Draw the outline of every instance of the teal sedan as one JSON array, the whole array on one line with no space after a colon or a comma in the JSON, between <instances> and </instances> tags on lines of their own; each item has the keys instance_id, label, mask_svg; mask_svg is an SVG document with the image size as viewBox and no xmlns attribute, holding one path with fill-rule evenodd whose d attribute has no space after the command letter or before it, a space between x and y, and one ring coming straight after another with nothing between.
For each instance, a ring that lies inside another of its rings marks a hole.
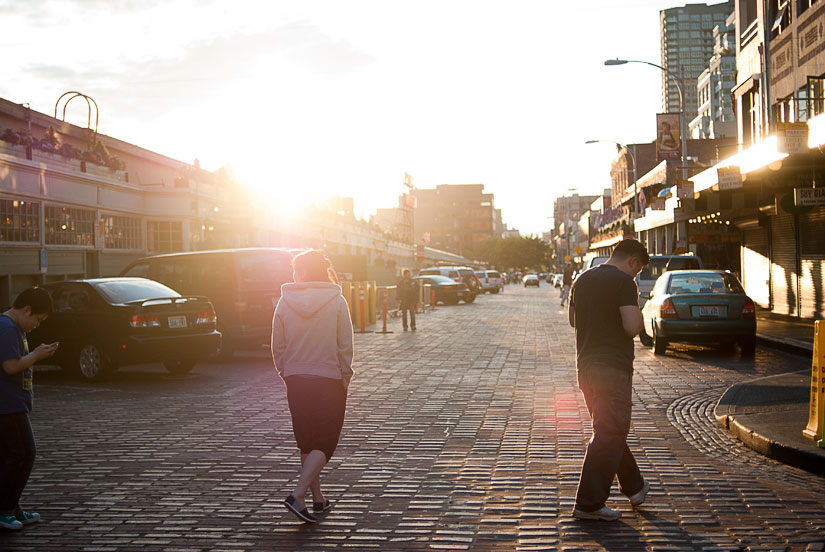
<instances>
[{"instance_id":1,"label":"teal sedan","mask_svg":"<svg viewBox=\"0 0 825 552\"><path fill-rule=\"evenodd\" d=\"M755 351L756 316L754 302L746 295L742 286L735 276L729 272L710 270L678 270L667 272L658 278L642 310L645 331L652 339L654 354L663 355L671 342L710 343L728 347L738 343L743 356L753 356Z\"/></svg>"}]
</instances>

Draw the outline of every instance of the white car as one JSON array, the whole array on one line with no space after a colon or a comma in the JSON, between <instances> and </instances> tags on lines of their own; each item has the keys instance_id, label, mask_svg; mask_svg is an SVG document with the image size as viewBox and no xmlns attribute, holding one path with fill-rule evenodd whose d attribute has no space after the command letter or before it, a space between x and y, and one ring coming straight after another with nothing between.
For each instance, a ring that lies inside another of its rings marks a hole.
<instances>
[{"instance_id":1,"label":"white car","mask_svg":"<svg viewBox=\"0 0 825 552\"><path fill-rule=\"evenodd\" d=\"M493 294L496 294L503 290L504 285L504 281L501 274L497 271L493 270L488 270L484 271L476 271L475 273L482 285L483 292L489 292Z\"/></svg>"}]
</instances>

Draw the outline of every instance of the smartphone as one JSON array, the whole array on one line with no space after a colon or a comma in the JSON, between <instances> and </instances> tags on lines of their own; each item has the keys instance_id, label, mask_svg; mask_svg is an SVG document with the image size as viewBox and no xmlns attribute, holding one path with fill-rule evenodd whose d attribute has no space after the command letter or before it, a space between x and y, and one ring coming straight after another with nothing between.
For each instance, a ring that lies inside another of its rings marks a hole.
<instances>
[{"instance_id":1,"label":"smartphone","mask_svg":"<svg viewBox=\"0 0 825 552\"><path fill-rule=\"evenodd\" d=\"M59 342L55 342L50 346L54 349L57 349L59 345L60 342L58 341Z\"/></svg>"}]
</instances>

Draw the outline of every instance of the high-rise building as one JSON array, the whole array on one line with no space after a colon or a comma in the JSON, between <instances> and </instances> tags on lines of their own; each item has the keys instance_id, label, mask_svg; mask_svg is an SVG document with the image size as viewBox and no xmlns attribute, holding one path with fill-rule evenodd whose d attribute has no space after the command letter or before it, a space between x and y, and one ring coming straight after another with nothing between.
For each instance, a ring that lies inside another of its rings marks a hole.
<instances>
[{"instance_id":1,"label":"high-rise building","mask_svg":"<svg viewBox=\"0 0 825 552\"><path fill-rule=\"evenodd\" d=\"M686 121L690 121L696 117L698 107L696 80L707 67L708 61L714 54L714 42L713 29L720 25L724 27L727 18L734 10L734 0L718 4L689 4L660 11L661 65L669 72L662 72L662 112L680 112L679 91L673 77L679 78L680 71L684 71L684 85Z\"/></svg>"},{"instance_id":2,"label":"high-rise building","mask_svg":"<svg viewBox=\"0 0 825 552\"><path fill-rule=\"evenodd\" d=\"M689 123L689 136L694 139L710 139L736 136L736 124L731 97L731 91L735 84L736 59L735 16L732 12L724 24L714 28L713 32L714 44L713 55L708 62L708 66L697 79L696 86L698 97L698 116Z\"/></svg>"}]
</instances>

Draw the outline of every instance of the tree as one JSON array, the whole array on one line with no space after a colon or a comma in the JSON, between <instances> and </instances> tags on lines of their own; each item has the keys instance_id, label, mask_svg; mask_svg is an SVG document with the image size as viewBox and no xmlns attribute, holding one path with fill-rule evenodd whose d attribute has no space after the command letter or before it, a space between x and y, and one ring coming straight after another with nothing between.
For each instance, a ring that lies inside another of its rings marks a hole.
<instances>
[{"instance_id":1,"label":"tree","mask_svg":"<svg viewBox=\"0 0 825 552\"><path fill-rule=\"evenodd\" d=\"M491 264L500 269L531 267L537 268L543 265L549 265L552 251L550 245L536 236L520 237L496 238L490 238L478 243L473 251L473 257Z\"/></svg>"}]
</instances>

